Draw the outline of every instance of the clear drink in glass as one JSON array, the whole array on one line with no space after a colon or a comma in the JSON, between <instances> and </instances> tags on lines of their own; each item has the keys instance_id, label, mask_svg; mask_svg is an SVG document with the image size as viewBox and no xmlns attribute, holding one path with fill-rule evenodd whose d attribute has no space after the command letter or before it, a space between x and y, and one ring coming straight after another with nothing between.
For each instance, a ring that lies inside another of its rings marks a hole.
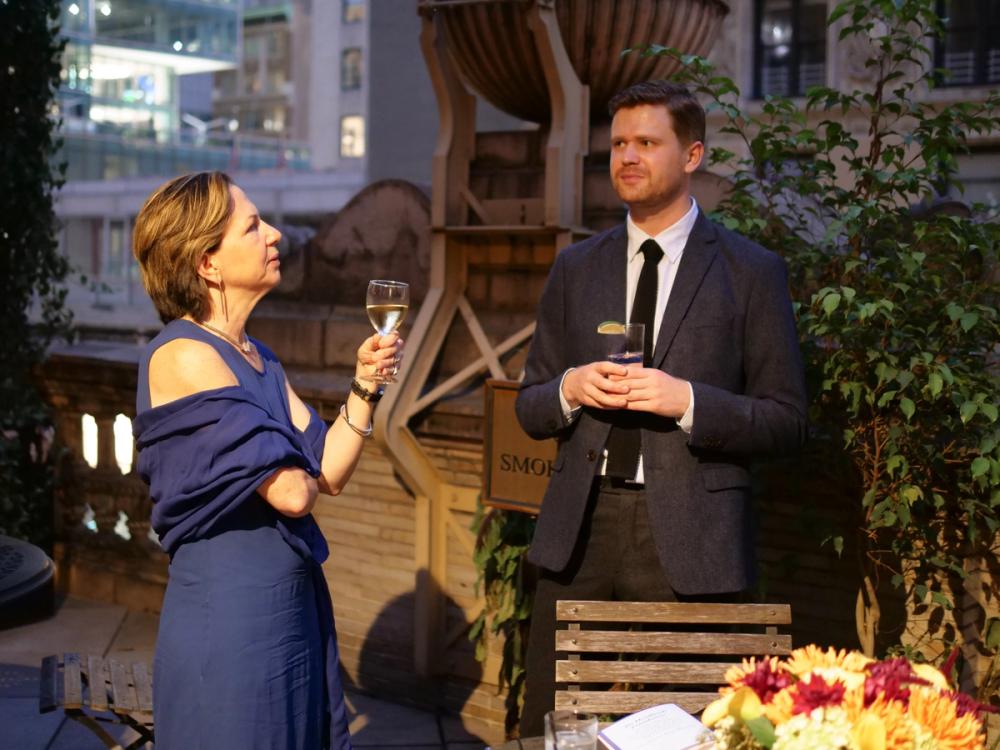
<instances>
[{"instance_id":1,"label":"clear drink in glass","mask_svg":"<svg viewBox=\"0 0 1000 750\"><path fill-rule=\"evenodd\" d=\"M377 332L381 335L387 335L397 330L405 318L408 311L409 299L409 285L404 282L388 280L370 280L366 295L366 308L369 319ZM394 366L391 375L384 375L379 373L363 378L371 382L389 383L396 382L394 377L398 369Z\"/></svg>"}]
</instances>

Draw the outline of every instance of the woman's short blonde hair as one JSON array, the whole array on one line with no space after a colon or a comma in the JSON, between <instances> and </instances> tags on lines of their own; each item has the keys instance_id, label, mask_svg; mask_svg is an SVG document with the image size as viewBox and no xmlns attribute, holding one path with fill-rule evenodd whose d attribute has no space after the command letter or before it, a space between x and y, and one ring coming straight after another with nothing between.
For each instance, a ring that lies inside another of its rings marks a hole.
<instances>
[{"instance_id":1,"label":"woman's short blonde hair","mask_svg":"<svg viewBox=\"0 0 1000 750\"><path fill-rule=\"evenodd\" d=\"M133 253L140 267L143 284L164 324L188 314L201 321L210 315L210 298L207 283L198 273L198 265L204 254L214 252L221 243L233 212L233 203L230 192L231 178L223 172L213 171L190 174L175 178L162 185L148 197L136 218L133 234Z\"/></svg>"}]
</instances>

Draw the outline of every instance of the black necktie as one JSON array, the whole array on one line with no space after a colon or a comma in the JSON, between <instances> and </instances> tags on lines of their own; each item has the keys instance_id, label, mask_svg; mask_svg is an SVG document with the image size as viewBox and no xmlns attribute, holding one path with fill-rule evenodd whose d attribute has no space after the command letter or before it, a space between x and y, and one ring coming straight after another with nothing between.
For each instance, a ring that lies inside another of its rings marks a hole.
<instances>
[{"instance_id":1,"label":"black necktie","mask_svg":"<svg viewBox=\"0 0 1000 750\"><path fill-rule=\"evenodd\" d=\"M643 353L643 365L648 366L652 360L654 323L658 283L658 264L664 253L655 240L648 239L639 247L645 259L637 283L629 323L644 323L645 331ZM638 413L623 412L612 428L607 442L608 456L606 470L607 476L633 480L637 471L641 445L641 436Z\"/></svg>"}]
</instances>

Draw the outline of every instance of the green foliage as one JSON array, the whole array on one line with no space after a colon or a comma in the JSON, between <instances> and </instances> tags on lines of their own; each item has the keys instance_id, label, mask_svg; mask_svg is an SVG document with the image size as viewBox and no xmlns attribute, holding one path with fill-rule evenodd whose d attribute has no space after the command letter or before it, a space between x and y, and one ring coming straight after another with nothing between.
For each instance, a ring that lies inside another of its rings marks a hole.
<instances>
[{"instance_id":1,"label":"green foliage","mask_svg":"<svg viewBox=\"0 0 1000 750\"><path fill-rule=\"evenodd\" d=\"M517 723L523 703L523 694L528 628L535 586L525 559L534 531L534 518L526 514L493 508L486 510L480 505L472 526L478 533L474 561L479 574L476 586L477 594L481 586L485 597L485 606L471 627L469 638L476 643L476 657L481 663L486 661L489 641L493 638L503 637L503 652L497 681L500 688L508 686L506 728L510 731Z\"/></svg>"},{"instance_id":2,"label":"green foliage","mask_svg":"<svg viewBox=\"0 0 1000 750\"><path fill-rule=\"evenodd\" d=\"M929 581L942 575L962 575L962 561L969 555L994 553L1000 521L1000 426L996 351L1000 335L996 277L1000 227L981 205L969 215L936 209L933 200L949 186L956 185L956 155L968 151L967 137L1000 131L1000 98L994 91L983 101L937 106L925 96L938 78L925 35L942 31L932 0L846 0L831 13L840 37L869 50L870 89L847 91L812 86L803 99L767 98L754 115L739 107L739 89L704 60L655 45L642 54L675 56L684 64L683 78L709 100L707 109L721 114L723 139L740 147L711 149L710 164L732 175L733 190L717 210L723 224L782 254L788 263L804 356L814 390L810 417L831 451L844 451L852 469L865 580L891 576L896 583L916 582L908 594L923 599ZM934 602L947 608L954 603L936 590Z\"/></svg>"},{"instance_id":3,"label":"green foliage","mask_svg":"<svg viewBox=\"0 0 1000 750\"><path fill-rule=\"evenodd\" d=\"M0 325L4 338L4 352L0 360L0 533L19 536L47 545L49 541L53 484L50 419L46 405L33 383L33 373L53 337L68 330L69 317L63 306L65 291L60 285L68 268L55 240L52 193L61 183L61 167L54 171L50 161L57 148L54 94L59 83L62 46L56 24L61 4L56 0L0 0L0 100L5 103L4 117L0 121L0 269Z\"/></svg>"}]
</instances>

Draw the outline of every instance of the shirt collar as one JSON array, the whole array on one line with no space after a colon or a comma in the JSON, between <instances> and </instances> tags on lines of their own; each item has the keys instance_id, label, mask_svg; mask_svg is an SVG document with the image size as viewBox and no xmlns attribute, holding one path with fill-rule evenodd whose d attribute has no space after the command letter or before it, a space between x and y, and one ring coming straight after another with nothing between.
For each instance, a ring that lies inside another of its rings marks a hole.
<instances>
[{"instance_id":1,"label":"shirt collar","mask_svg":"<svg viewBox=\"0 0 1000 750\"><path fill-rule=\"evenodd\" d=\"M682 253L691 232L697 219L699 210L695 198L691 195L691 206L688 212L672 225L665 229L656 236L652 237L636 226L629 213L626 220L629 253L628 258L630 262L640 251L642 243L648 239L654 239L660 246L671 263L676 263Z\"/></svg>"}]
</instances>

